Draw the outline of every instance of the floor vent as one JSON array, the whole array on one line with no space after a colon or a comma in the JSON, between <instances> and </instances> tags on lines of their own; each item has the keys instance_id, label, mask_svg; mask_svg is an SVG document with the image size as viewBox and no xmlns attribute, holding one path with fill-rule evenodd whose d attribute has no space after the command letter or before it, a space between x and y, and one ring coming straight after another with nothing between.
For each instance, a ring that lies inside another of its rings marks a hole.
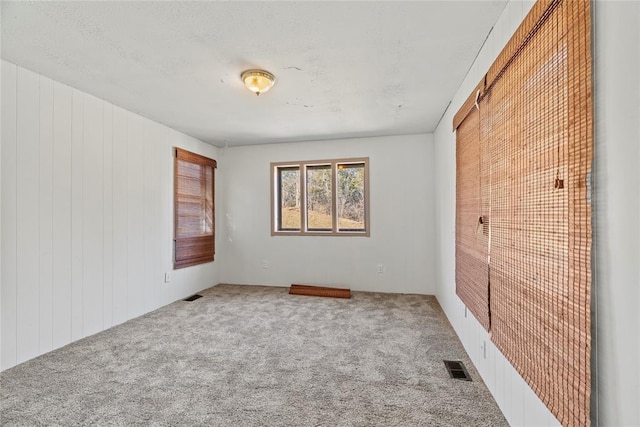
<instances>
[{"instance_id":1,"label":"floor vent","mask_svg":"<svg viewBox=\"0 0 640 427\"><path fill-rule=\"evenodd\" d=\"M444 363L451 378L463 380L468 381L473 381L469 375L464 365L461 361L451 361L445 360Z\"/></svg>"},{"instance_id":2,"label":"floor vent","mask_svg":"<svg viewBox=\"0 0 640 427\"><path fill-rule=\"evenodd\" d=\"M196 294L184 299L184 301L188 301L189 302L194 301L202 297L202 295Z\"/></svg>"}]
</instances>

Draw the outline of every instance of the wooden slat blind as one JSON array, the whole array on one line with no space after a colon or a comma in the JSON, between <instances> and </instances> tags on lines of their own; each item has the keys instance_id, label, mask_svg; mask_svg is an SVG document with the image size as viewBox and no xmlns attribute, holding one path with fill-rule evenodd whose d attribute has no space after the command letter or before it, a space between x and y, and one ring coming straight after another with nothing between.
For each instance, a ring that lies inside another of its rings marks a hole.
<instances>
[{"instance_id":1,"label":"wooden slat blind","mask_svg":"<svg viewBox=\"0 0 640 427\"><path fill-rule=\"evenodd\" d=\"M483 176L482 159L483 152L480 141L480 116L478 110L473 108L458 128L456 139L457 164L456 169L456 266L456 292L461 298L485 329L489 330L490 325L489 310L488 255L488 225L483 206L483 189L482 180Z\"/></svg>"},{"instance_id":2,"label":"wooden slat blind","mask_svg":"<svg viewBox=\"0 0 640 427\"><path fill-rule=\"evenodd\" d=\"M175 152L174 177L174 190L175 210L174 214L175 226L174 234L175 242L175 251L174 268L180 268L213 261L215 249L214 187L214 170L217 166L216 161L176 147Z\"/></svg>"},{"instance_id":3,"label":"wooden slat blind","mask_svg":"<svg viewBox=\"0 0 640 427\"><path fill-rule=\"evenodd\" d=\"M588 425L590 421L590 366L591 212L589 186L593 149L593 115L591 81L590 2L581 0L538 1L483 80L484 88L479 97L479 114L459 111L457 132L464 134L467 120L473 125L474 115L480 116L479 145L490 161L481 164L489 175L481 183L483 202L488 199L489 234L488 243L489 327L493 341L563 425ZM456 263L456 277L464 277L467 266L463 263ZM478 302L459 291L460 298L469 306ZM459 229L456 238L465 239L464 229ZM463 151L456 156L461 164L465 155ZM464 188L469 184L457 183L457 189ZM457 198L467 197L458 190ZM458 172L458 180L466 176Z\"/></svg>"}]
</instances>

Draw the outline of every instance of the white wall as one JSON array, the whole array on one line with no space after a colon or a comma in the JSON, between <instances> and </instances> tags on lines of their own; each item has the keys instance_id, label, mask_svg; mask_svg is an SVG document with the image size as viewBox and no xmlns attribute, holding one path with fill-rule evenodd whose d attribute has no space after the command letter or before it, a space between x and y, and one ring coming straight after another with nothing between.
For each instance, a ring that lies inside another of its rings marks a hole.
<instances>
[{"instance_id":1,"label":"white wall","mask_svg":"<svg viewBox=\"0 0 640 427\"><path fill-rule=\"evenodd\" d=\"M164 272L172 270L173 166L172 147L177 146L216 158L216 148L75 89L2 60L1 71L2 134L1 149L1 339L0 368L4 369L120 323L217 283L219 270L217 262L175 271L171 283L164 283Z\"/></svg>"},{"instance_id":2,"label":"white wall","mask_svg":"<svg viewBox=\"0 0 640 427\"><path fill-rule=\"evenodd\" d=\"M596 135L596 207L595 248L596 266L597 380L598 398L596 404L601 425L640 426L640 313L640 187L640 2L595 2L595 81Z\"/></svg>"},{"instance_id":3,"label":"white wall","mask_svg":"<svg viewBox=\"0 0 640 427\"><path fill-rule=\"evenodd\" d=\"M638 219L640 193L639 164L640 155L638 118L640 114L639 62L640 56L640 4L636 2L594 2L595 18L596 166L595 295L597 299L597 344L593 372L598 384L594 389L598 425L640 426L639 393L640 373L637 362L640 358L639 342L640 319L637 308L640 301L640 233ZM557 421L491 342L487 334L469 312L466 316L464 306L455 294L455 135L451 129L453 116L528 12L533 2L510 1L436 131L435 138L437 249L437 297L471 357L510 423L517 426L526 425L536 426L557 425ZM486 357L482 346L486 343Z\"/></svg>"},{"instance_id":4,"label":"white wall","mask_svg":"<svg viewBox=\"0 0 640 427\"><path fill-rule=\"evenodd\" d=\"M295 283L304 283L348 287L354 290L430 294L434 293L435 256L434 251L433 146L432 135L417 135L354 139L229 148L220 152L219 172L225 183L225 194L219 194L219 202L223 207L223 216L218 219L218 229L223 232L220 261L225 265L222 277L223 282L286 286ZM371 237L352 237L270 236L270 162L337 158L370 157L370 185ZM378 264L385 264L385 272L379 275L375 269ZM271 265L269 269L262 269L263 259Z\"/></svg>"}]
</instances>

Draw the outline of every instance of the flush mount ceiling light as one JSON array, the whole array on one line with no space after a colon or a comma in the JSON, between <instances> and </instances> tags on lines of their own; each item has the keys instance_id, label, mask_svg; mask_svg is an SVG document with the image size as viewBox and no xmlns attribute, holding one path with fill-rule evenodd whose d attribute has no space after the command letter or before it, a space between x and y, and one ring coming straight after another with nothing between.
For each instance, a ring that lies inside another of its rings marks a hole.
<instances>
[{"instance_id":1,"label":"flush mount ceiling light","mask_svg":"<svg viewBox=\"0 0 640 427\"><path fill-rule=\"evenodd\" d=\"M247 70L242 73L241 78L244 84L247 88L253 92L258 96L262 93L266 92L274 85L275 81L275 76L265 70L251 69L252 70Z\"/></svg>"}]
</instances>

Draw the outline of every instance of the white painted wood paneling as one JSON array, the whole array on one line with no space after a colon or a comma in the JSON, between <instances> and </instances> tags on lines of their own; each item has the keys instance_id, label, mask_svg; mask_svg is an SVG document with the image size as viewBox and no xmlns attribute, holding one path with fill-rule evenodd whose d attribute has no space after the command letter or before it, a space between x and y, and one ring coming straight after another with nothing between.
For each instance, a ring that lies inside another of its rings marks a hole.
<instances>
[{"instance_id":1,"label":"white painted wood paneling","mask_svg":"<svg viewBox=\"0 0 640 427\"><path fill-rule=\"evenodd\" d=\"M53 183L53 80L39 75L40 96L39 157L39 287L39 354L53 349L53 332L52 328L53 292L52 285L53 263Z\"/></svg>"},{"instance_id":2,"label":"white painted wood paneling","mask_svg":"<svg viewBox=\"0 0 640 427\"><path fill-rule=\"evenodd\" d=\"M128 304L127 294L128 290L128 242L127 238L128 224L128 174L127 159L128 155L127 144L127 111L114 106L113 114L113 243L113 324L119 324L127 320Z\"/></svg>"},{"instance_id":3,"label":"white painted wood paneling","mask_svg":"<svg viewBox=\"0 0 640 427\"><path fill-rule=\"evenodd\" d=\"M103 140L103 165L104 169L103 192L103 228L104 232L103 251L103 328L108 328L113 326L113 230L113 105L104 102L103 121L103 127L104 131Z\"/></svg>"},{"instance_id":4,"label":"white painted wood paneling","mask_svg":"<svg viewBox=\"0 0 640 427\"><path fill-rule=\"evenodd\" d=\"M162 266L164 272L168 272L172 270L174 228L173 217L173 174L160 174L161 196L161 233L162 237L161 252L161 259L165 261ZM160 166L162 170L168 169L173 170L174 167L173 148L170 143L169 136L173 131L170 129L164 129L162 139L162 144L159 151ZM173 300L171 293L172 288L164 285L162 298L166 300Z\"/></svg>"},{"instance_id":5,"label":"white painted wood paneling","mask_svg":"<svg viewBox=\"0 0 640 427\"><path fill-rule=\"evenodd\" d=\"M143 164L143 118L130 114L128 118L127 141L127 174L128 178L127 185L127 213L128 269L127 273L129 285L127 289L128 311L128 318L140 316L144 313L145 300L144 263L144 213Z\"/></svg>"},{"instance_id":6,"label":"white painted wood paneling","mask_svg":"<svg viewBox=\"0 0 640 427\"><path fill-rule=\"evenodd\" d=\"M39 255L39 121L40 117L39 104L39 76L28 70L18 67L17 76L17 199L17 248L17 363L22 362L39 355Z\"/></svg>"},{"instance_id":7,"label":"white painted wood paneling","mask_svg":"<svg viewBox=\"0 0 640 427\"><path fill-rule=\"evenodd\" d=\"M148 312L173 301L218 283L217 263L176 270L171 283L164 284L164 272L172 270L173 158L171 147L175 145L216 158L216 148L41 75L2 60L2 144L1 148L2 228L1 244L2 258L0 369L6 369L33 357Z\"/></svg>"},{"instance_id":8,"label":"white painted wood paneling","mask_svg":"<svg viewBox=\"0 0 640 427\"><path fill-rule=\"evenodd\" d=\"M53 284L52 307L53 317L52 321L53 347L58 348L71 342L71 285L72 281L71 268L71 236L72 232L71 211L72 178L71 165L72 141L72 88L55 81L54 86L54 124L53 147L53 262L52 274Z\"/></svg>"},{"instance_id":9,"label":"white painted wood paneling","mask_svg":"<svg viewBox=\"0 0 640 427\"><path fill-rule=\"evenodd\" d=\"M640 102L640 2L603 2L593 2L595 27L593 41L595 48L594 60L595 90L595 204L594 253L596 265L592 298L596 301L596 316L593 323L598 338L595 347L597 355L595 373L596 391L595 400L597 424L605 426L640 426L640 370L637 365L640 358L640 252L640 223L638 219L640 204Z\"/></svg>"},{"instance_id":10,"label":"white painted wood paneling","mask_svg":"<svg viewBox=\"0 0 640 427\"><path fill-rule=\"evenodd\" d=\"M104 114L102 101L94 97L84 94L84 120L83 173L83 233L83 318L83 337L103 330L103 299L104 287L103 283L104 275L104 232L103 217L104 213L103 158L103 118Z\"/></svg>"},{"instance_id":11,"label":"white painted wood paneling","mask_svg":"<svg viewBox=\"0 0 640 427\"><path fill-rule=\"evenodd\" d=\"M173 182L172 175L159 173L158 178L161 190L160 192L159 205L160 218L159 229L160 236L159 257L161 263L159 267L162 271L162 281L164 281L164 272L170 272L172 269L171 261L173 256L172 250L173 246L173 210L172 200L173 188L171 187ZM173 159L172 150L168 142L169 129L163 129L161 134L160 143L158 150L158 161L160 171L168 169L173 170ZM163 300L171 300L170 291L170 286L162 286L159 297Z\"/></svg>"},{"instance_id":12,"label":"white painted wood paneling","mask_svg":"<svg viewBox=\"0 0 640 427\"><path fill-rule=\"evenodd\" d=\"M72 186L71 199L71 243L72 273L71 282L72 286L71 293L71 327L72 341L80 339L84 336L82 323L83 317L83 264L84 260L83 245L83 189L84 185L83 174L84 114L84 94L73 88L72 95L72 136L71 169Z\"/></svg>"},{"instance_id":13,"label":"white painted wood paneling","mask_svg":"<svg viewBox=\"0 0 640 427\"><path fill-rule=\"evenodd\" d=\"M152 249L153 268L152 272L153 276L152 289L157 289L160 291L154 294L155 301L152 303L156 305L166 298L166 290L167 286L164 285L164 275L165 271L170 271L163 262L163 251L162 253L163 240L162 225L165 218L165 213L163 213L162 196L164 191L162 185L162 155L166 142L166 129L154 123L157 129L154 142L154 167L152 177L152 181L155 183L154 188L153 209L155 213L152 233L155 243ZM167 221L167 225L171 224Z\"/></svg>"},{"instance_id":14,"label":"white painted wood paneling","mask_svg":"<svg viewBox=\"0 0 640 427\"><path fill-rule=\"evenodd\" d=\"M159 216L154 214L160 210L158 202L160 189L157 176L158 164L156 154L159 148L159 144L161 131L160 126L146 119L143 124L143 159L142 163L143 177L143 217L145 218L143 226L144 242L144 274L145 294L151 296L143 302L145 311L155 304L155 300L159 296L152 291L164 282L158 279L163 275L162 270L157 262L159 259L157 250L160 245Z\"/></svg>"},{"instance_id":15,"label":"white painted wood paneling","mask_svg":"<svg viewBox=\"0 0 640 427\"><path fill-rule=\"evenodd\" d=\"M1 94L2 109L1 148L1 170L2 212L1 219L2 223L1 246L2 255L1 284L1 325L2 343L0 355L0 370L17 364L17 303L17 258L16 254L17 238L16 228L17 218L16 204L17 198L17 182L16 110L17 66L2 61L1 80L2 87Z\"/></svg>"}]
</instances>

